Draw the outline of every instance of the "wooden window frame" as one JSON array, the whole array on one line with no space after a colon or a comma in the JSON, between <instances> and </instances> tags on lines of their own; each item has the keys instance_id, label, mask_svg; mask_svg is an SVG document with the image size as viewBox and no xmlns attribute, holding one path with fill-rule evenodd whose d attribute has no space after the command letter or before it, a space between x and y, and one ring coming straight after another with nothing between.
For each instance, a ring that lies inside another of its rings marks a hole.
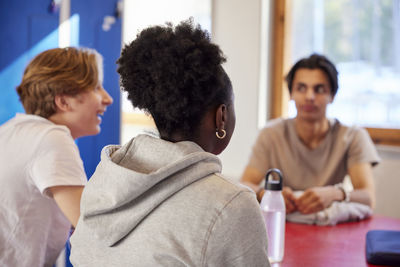
<instances>
[{"instance_id":1,"label":"wooden window frame","mask_svg":"<svg viewBox=\"0 0 400 267\"><path fill-rule=\"evenodd\" d=\"M288 110L289 94L284 81L284 76L290 69L289 54L290 49L289 44L291 43L290 36L290 31L291 19L288 15L291 9L291 0L273 0L273 18L272 20L273 24L272 40L274 40L272 44L272 59L271 88L273 88L271 92L270 111L270 119L287 116ZM375 128L365 127L375 144L400 146L400 129L384 128Z\"/></svg>"}]
</instances>

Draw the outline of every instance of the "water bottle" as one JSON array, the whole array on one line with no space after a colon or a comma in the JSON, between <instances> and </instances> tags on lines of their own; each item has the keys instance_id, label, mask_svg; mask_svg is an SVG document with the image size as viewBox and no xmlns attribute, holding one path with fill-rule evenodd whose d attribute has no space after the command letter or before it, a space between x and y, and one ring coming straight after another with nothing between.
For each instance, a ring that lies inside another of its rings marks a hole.
<instances>
[{"instance_id":1,"label":"water bottle","mask_svg":"<svg viewBox=\"0 0 400 267\"><path fill-rule=\"evenodd\" d=\"M285 203L282 194L282 175L279 169L269 169L266 174L265 187L265 192L261 201L261 207L267 230L268 240L268 256L271 263L279 262L283 260L284 250L285 228L285 220L286 216L285 207ZM275 173L279 176L279 180L268 180L272 173Z\"/></svg>"}]
</instances>

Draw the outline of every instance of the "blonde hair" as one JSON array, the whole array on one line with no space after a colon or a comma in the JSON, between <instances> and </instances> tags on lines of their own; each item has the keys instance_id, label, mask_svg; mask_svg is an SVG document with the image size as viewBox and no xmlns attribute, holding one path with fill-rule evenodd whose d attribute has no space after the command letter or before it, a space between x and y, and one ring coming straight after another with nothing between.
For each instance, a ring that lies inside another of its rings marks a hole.
<instances>
[{"instance_id":1,"label":"blonde hair","mask_svg":"<svg viewBox=\"0 0 400 267\"><path fill-rule=\"evenodd\" d=\"M33 114L48 118L56 112L56 108L54 99L56 95L65 95L74 96L86 91L94 89L103 79L103 72L102 57L96 50L87 48L77 48L70 47L66 48L58 48L47 50L41 53L34 58L25 69L21 84L16 89L22 103L27 114Z\"/></svg>"}]
</instances>

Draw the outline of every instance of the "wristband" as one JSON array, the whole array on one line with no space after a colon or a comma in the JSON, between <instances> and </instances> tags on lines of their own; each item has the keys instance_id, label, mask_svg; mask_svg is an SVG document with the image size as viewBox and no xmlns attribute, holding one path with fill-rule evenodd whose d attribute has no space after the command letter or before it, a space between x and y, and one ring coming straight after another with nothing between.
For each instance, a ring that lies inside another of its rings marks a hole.
<instances>
[{"instance_id":1,"label":"wristband","mask_svg":"<svg viewBox=\"0 0 400 267\"><path fill-rule=\"evenodd\" d=\"M344 195L344 199L340 201L346 202L350 202L350 195L351 191L345 188L342 183L338 183L340 184L335 184L334 186L342 191Z\"/></svg>"}]
</instances>

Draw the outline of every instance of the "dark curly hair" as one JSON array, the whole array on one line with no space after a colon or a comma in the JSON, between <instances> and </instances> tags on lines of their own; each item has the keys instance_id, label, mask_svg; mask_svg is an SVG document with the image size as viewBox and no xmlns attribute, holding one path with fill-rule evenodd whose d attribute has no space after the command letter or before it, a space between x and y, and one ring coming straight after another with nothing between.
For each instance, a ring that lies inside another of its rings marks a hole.
<instances>
[{"instance_id":1,"label":"dark curly hair","mask_svg":"<svg viewBox=\"0 0 400 267\"><path fill-rule=\"evenodd\" d=\"M221 104L229 104L232 88L229 78L221 66L226 60L219 47L211 42L208 32L201 29L199 25L194 26L192 20L186 20L175 27L170 23L166 23L166 26L153 26L145 29L138 34L136 39L124 47L120 57L117 61L121 87L128 93L128 98L134 106L151 114L154 120L162 138L167 138L176 132L186 137L192 136L196 128L207 111Z\"/></svg>"},{"instance_id":2,"label":"dark curly hair","mask_svg":"<svg viewBox=\"0 0 400 267\"><path fill-rule=\"evenodd\" d=\"M317 54L313 53L309 57L300 59L291 69L285 78L288 85L289 91L291 94L292 90L293 80L297 70L302 68L313 69L319 69L323 71L328 77L330 84L332 98L336 95L338 88L338 72L334 64L326 57L322 55Z\"/></svg>"}]
</instances>

